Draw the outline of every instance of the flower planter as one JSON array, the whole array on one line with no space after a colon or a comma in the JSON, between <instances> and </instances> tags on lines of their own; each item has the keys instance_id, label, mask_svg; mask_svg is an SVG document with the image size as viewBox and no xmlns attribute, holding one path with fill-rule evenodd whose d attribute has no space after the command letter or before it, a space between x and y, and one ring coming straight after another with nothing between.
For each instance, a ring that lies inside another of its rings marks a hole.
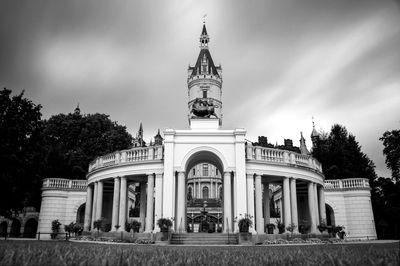
<instances>
[{"instance_id":1,"label":"flower planter","mask_svg":"<svg viewBox=\"0 0 400 266\"><path fill-rule=\"evenodd\" d=\"M248 232L241 232L238 234L239 238L239 244L252 244L252 234Z\"/></svg>"}]
</instances>

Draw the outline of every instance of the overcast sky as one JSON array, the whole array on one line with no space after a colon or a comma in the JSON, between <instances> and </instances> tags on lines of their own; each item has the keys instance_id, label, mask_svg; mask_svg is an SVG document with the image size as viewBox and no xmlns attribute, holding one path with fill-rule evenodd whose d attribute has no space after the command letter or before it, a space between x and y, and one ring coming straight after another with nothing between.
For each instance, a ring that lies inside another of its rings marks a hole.
<instances>
[{"instance_id":1,"label":"overcast sky","mask_svg":"<svg viewBox=\"0 0 400 266\"><path fill-rule=\"evenodd\" d=\"M206 1L80 1L0 1L0 86L12 89L16 94L25 89L26 96L41 106L44 119L56 114L72 112L79 101L82 113L104 113L127 128L134 137L142 121L147 142L155 135L157 128L187 128L187 66L195 64L199 51L199 41L204 13L210 39L210 51L215 63L223 66L223 128L243 128L247 129L247 139L257 142L257 136L265 135L271 143L283 144L283 138L291 138L297 146L302 131L310 148L313 115L317 130L329 131L334 123L342 124L356 137L365 153L375 162L378 175L389 177L391 173L385 168L382 142L378 140L385 130L400 129L400 3L395 0L352 0Z\"/></svg>"}]
</instances>

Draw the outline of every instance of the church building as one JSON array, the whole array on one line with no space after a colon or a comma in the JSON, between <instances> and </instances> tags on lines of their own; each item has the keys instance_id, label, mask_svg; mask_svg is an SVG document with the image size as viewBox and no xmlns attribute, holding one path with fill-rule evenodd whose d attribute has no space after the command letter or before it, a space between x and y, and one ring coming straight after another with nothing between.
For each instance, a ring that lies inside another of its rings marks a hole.
<instances>
[{"instance_id":1,"label":"church building","mask_svg":"<svg viewBox=\"0 0 400 266\"><path fill-rule=\"evenodd\" d=\"M238 233L238 220L246 216L251 218L253 222L250 233L260 235L266 234L266 225L281 220L285 227L294 224L294 233L309 233L318 234L318 225L326 223L330 226L341 225L346 226L350 238L363 239L375 239L376 235L370 198L370 188L367 180L361 177L357 179L325 180L320 163L310 155L302 133L299 147L293 146L292 140L285 140L285 146L270 145L266 138L260 138L256 144L246 140L246 130L242 128L227 129L223 127L222 67L215 64L210 52L210 38L204 23L200 36L200 51L195 64L188 67L187 85L188 101L188 129L169 128L157 133L154 143L146 144L143 139L143 128L141 123L136 142L131 149L118 151L98 157L90 163L86 180L44 179L38 231L51 232L51 220L59 219L62 224L81 221L86 232L94 229L94 221L103 218L110 222L111 231L124 231L127 222L137 220L141 222L140 232L151 233L160 232L156 220L167 217L173 221L173 231L183 233L209 232L214 233ZM313 140L319 136L314 128L312 135ZM302 226L307 225L306 232Z\"/></svg>"}]
</instances>

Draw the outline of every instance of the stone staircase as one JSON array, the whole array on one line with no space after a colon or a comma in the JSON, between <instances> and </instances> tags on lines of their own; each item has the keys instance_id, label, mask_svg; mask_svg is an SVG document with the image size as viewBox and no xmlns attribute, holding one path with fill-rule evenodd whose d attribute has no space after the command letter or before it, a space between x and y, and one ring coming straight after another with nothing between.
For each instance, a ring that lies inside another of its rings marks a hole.
<instances>
[{"instance_id":1,"label":"stone staircase","mask_svg":"<svg viewBox=\"0 0 400 266\"><path fill-rule=\"evenodd\" d=\"M170 244L193 245L238 245L238 238L237 234L214 233L173 233L171 237Z\"/></svg>"}]
</instances>

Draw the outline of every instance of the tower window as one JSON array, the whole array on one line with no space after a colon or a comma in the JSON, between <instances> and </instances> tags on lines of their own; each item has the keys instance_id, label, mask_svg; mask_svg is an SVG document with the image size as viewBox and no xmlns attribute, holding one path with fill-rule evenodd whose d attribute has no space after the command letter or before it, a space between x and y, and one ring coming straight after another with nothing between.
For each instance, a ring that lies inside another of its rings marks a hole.
<instances>
[{"instance_id":1,"label":"tower window","mask_svg":"<svg viewBox=\"0 0 400 266\"><path fill-rule=\"evenodd\" d=\"M207 90L203 90L203 98L207 98Z\"/></svg>"},{"instance_id":2,"label":"tower window","mask_svg":"<svg viewBox=\"0 0 400 266\"><path fill-rule=\"evenodd\" d=\"M216 172L215 170L216 175L218 175L218 168L216 168Z\"/></svg>"},{"instance_id":3,"label":"tower window","mask_svg":"<svg viewBox=\"0 0 400 266\"><path fill-rule=\"evenodd\" d=\"M195 176L195 168L193 168L193 176Z\"/></svg>"},{"instance_id":4,"label":"tower window","mask_svg":"<svg viewBox=\"0 0 400 266\"><path fill-rule=\"evenodd\" d=\"M208 176L208 164L203 164L203 176Z\"/></svg>"}]
</instances>

